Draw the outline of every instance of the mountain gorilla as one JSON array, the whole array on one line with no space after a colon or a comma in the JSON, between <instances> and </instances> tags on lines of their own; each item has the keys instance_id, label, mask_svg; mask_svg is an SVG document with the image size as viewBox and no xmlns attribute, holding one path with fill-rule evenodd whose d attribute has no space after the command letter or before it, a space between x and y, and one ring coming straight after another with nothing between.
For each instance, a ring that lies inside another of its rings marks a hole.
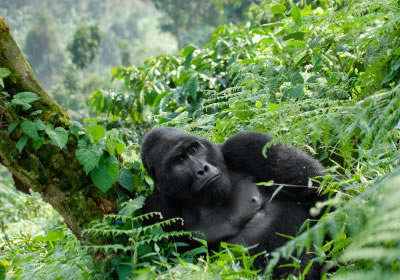
<instances>
[{"instance_id":1,"label":"mountain gorilla","mask_svg":"<svg viewBox=\"0 0 400 280\"><path fill-rule=\"evenodd\" d=\"M155 182L155 190L147 199L144 209L145 212L161 212L164 218L183 217L184 226L175 225L165 230L177 230L198 231L203 233L210 249L217 249L221 241L249 246L259 244L251 253L265 251L270 252L286 243L287 239L276 233L295 236L303 222L310 217L309 210L321 198L315 188L307 188L310 178L325 175L323 166L313 158L290 147L277 143L266 149L266 158L262 153L264 146L273 139L270 135L257 132L241 132L229 138L224 144L218 145L175 128L164 127L152 129L145 137L141 149L142 163ZM271 199L276 187L257 186L256 182L266 182L272 180L277 185L284 184L289 185L281 189L276 196ZM309 279L319 279L319 268L314 264L308 275ZM274 270L274 277L281 277L291 271L288 267ZM301 256L301 267L305 268L312 256L308 253ZM265 267L265 258L256 259L256 265Z\"/></svg>"}]
</instances>

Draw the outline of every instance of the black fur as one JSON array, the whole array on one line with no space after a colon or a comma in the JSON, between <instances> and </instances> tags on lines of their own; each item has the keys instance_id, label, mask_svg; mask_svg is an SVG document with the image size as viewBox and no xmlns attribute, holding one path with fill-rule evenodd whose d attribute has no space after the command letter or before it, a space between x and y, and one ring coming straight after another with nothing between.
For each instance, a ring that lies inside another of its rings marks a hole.
<instances>
[{"instance_id":1,"label":"black fur","mask_svg":"<svg viewBox=\"0 0 400 280\"><path fill-rule=\"evenodd\" d=\"M313 158L290 147L277 143L266 149L266 158L261 153L267 143L273 140L272 136L256 132L241 132L231 137L224 144L219 145L174 128L154 128L146 135L143 142L141 153L143 164L155 182L155 192L148 197L144 208L145 212L161 212L165 218L182 217L185 222L182 227L175 225L165 230L180 230L199 231L204 233L210 249L217 249L221 241L249 246L259 244L251 253L256 253L264 250L270 252L284 244L288 240L275 233L295 236L303 222L310 217L309 210L317 201L322 199L314 189L290 187L284 188L270 201L274 188L256 185L257 182L266 182L272 180L278 184L302 185L308 186L310 178L326 174L323 166ZM319 267L314 264L307 278L312 279L319 279ZM305 267L312 256L311 253L302 255L301 267ZM276 269L274 277L283 277L291 269ZM256 263L259 267L265 265L265 259L259 258Z\"/></svg>"}]
</instances>

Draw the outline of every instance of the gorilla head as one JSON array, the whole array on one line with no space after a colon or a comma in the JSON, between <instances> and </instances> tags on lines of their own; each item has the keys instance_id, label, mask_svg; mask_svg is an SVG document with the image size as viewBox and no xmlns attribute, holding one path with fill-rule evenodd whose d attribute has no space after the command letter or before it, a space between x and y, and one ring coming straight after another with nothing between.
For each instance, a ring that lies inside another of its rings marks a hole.
<instances>
[{"instance_id":1,"label":"gorilla head","mask_svg":"<svg viewBox=\"0 0 400 280\"><path fill-rule=\"evenodd\" d=\"M172 198L191 200L196 200L196 203L213 203L217 200L227 197L230 192L231 185L227 168L226 168L223 155L218 145L206 140L192 135L178 129L165 127L152 129L145 137L142 146L141 153L142 161L144 166L154 180L156 190Z\"/></svg>"}]
</instances>

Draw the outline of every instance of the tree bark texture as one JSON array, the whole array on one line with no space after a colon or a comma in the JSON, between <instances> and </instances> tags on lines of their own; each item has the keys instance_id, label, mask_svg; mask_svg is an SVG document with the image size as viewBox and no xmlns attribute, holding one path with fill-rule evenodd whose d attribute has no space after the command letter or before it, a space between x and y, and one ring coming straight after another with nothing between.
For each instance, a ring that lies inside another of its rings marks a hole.
<instances>
[{"instance_id":1,"label":"tree bark texture","mask_svg":"<svg viewBox=\"0 0 400 280\"><path fill-rule=\"evenodd\" d=\"M8 126L15 121L20 124L25 120L33 120L39 118L46 124L50 124L68 129L69 119L64 111L46 92L39 83L30 66L12 37L9 28L0 16L0 68L6 68L11 71L11 75L4 79L5 88L0 87L0 92L4 91L8 93L10 97L0 94L0 162L10 170L13 176L17 189L26 192L30 189L37 192L60 213L71 230L78 238L82 239L81 231L88 226L89 222L100 217L106 213L111 213L117 211L115 191L111 190L104 194L94 185L86 174L76 157L77 141L75 137L69 136L67 147L62 149L47 142L36 151L29 140L21 154L17 148L16 144L23 135L20 125L8 136ZM40 96L39 100L32 103L32 108L26 111L22 110L19 106L11 106L10 101L15 94L26 91L35 93ZM37 116L30 115L33 111L42 110L41 114Z\"/></svg>"}]
</instances>

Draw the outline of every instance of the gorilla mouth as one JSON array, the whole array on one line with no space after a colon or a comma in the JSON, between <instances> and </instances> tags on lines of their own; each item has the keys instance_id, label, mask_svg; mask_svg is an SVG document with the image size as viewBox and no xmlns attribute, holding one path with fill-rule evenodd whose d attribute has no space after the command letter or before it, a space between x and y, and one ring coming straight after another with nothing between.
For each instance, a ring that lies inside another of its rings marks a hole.
<instances>
[{"instance_id":1,"label":"gorilla mouth","mask_svg":"<svg viewBox=\"0 0 400 280\"><path fill-rule=\"evenodd\" d=\"M204 189L210 185L217 180L220 176L220 174L217 174L213 176L206 181L203 185L201 189Z\"/></svg>"}]
</instances>

